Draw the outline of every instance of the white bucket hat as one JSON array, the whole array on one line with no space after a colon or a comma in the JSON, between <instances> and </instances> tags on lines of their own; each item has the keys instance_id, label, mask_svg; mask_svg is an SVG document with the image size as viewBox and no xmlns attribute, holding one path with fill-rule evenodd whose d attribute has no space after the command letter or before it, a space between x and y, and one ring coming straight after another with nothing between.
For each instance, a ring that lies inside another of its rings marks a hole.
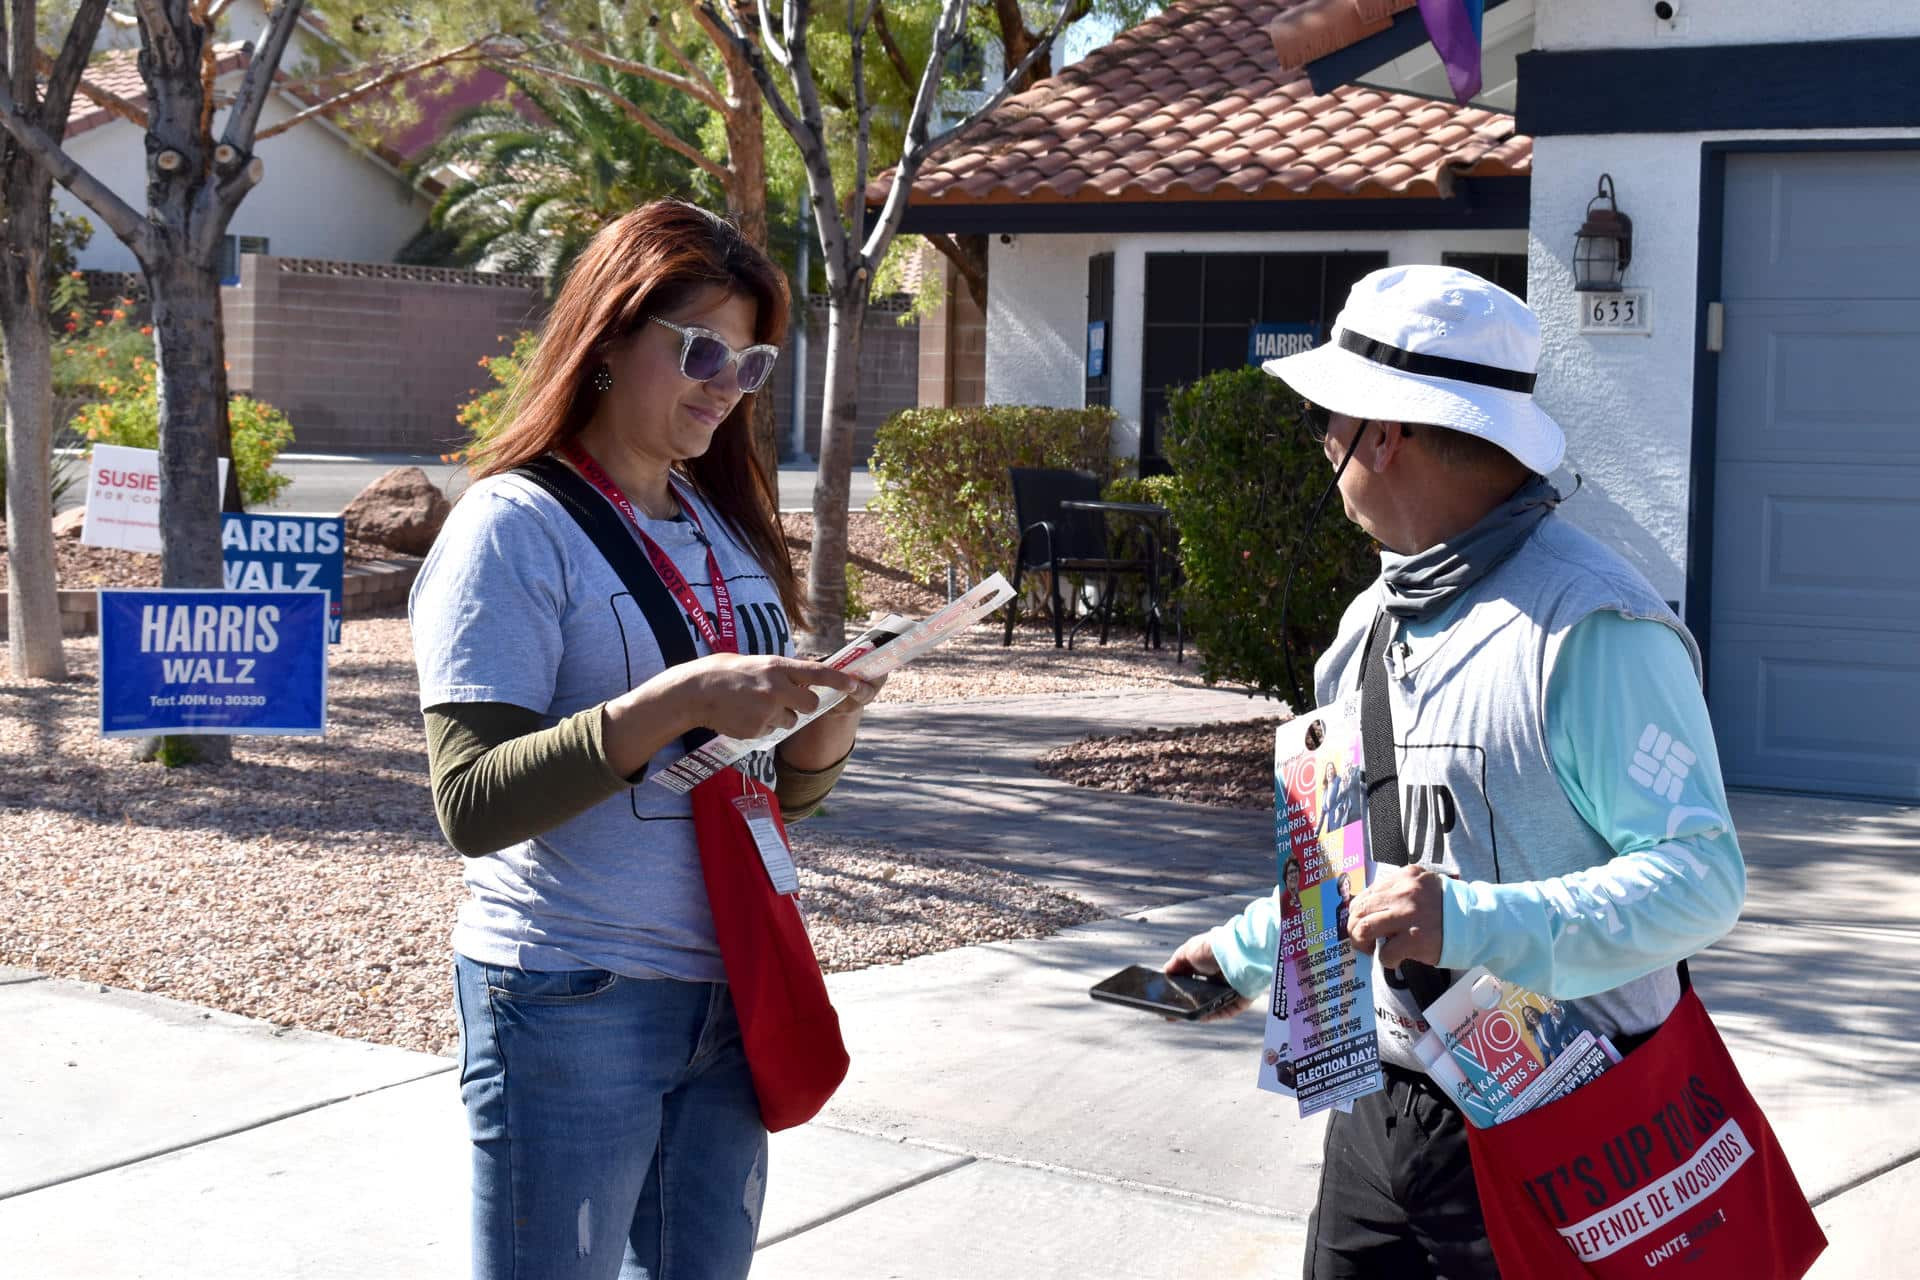
<instances>
[{"instance_id":1,"label":"white bucket hat","mask_svg":"<svg viewBox=\"0 0 1920 1280\"><path fill-rule=\"evenodd\" d=\"M1451 266L1407 265L1373 271L1355 284L1326 345L1266 362L1262 367L1315 405L1354 418L1433 425L1477 436L1504 449L1537 474L1548 474L1560 464L1566 447L1562 430L1534 401L1532 393L1541 343L1538 320L1522 300L1477 275Z\"/></svg>"}]
</instances>

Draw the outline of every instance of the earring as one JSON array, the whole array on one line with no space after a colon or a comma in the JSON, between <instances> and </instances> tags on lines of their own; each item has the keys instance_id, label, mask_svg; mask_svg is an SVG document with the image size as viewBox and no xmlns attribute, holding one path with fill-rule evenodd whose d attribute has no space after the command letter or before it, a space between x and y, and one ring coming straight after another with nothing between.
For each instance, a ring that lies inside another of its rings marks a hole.
<instances>
[{"instance_id":1,"label":"earring","mask_svg":"<svg viewBox=\"0 0 1920 1280\"><path fill-rule=\"evenodd\" d=\"M613 380L610 369L607 365L603 364L596 369L591 379L592 385L597 391L604 392L611 390L613 386Z\"/></svg>"}]
</instances>

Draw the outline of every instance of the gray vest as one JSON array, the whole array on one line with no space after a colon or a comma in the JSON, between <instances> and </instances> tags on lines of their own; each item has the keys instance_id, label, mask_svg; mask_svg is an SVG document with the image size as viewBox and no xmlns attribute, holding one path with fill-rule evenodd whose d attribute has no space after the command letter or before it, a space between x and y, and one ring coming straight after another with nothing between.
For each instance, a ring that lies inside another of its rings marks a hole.
<instances>
[{"instance_id":1,"label":"gray vest","mask_svg":"<svg viewBox=\"0 0 1920 1280\"><path fill-rule=\"evenodd\" d=\"M1508 559L1467 590L1449 625L1432 637L1411 636L1393 619L1387 662L1404 831L1410 860L1472 881L1517 882L1555 877L1604 863L1615 855L1609 845L1583 820L1560 786L1553 769L1546 722L1547 688L1561 646L1576 623L1601 610L1663 622L1680 634L1699 672L1700 656L1691 636L1641 575L1595 539L1550 514ZM1637 1033L1660 1025L1679 997L1677 976L1668 966L1613 990L1567 1002L1597 1034ZM1347 608L1334 643L1316 666L1316 699L1324 706L1359 687L1361 658L1382 597L1378 582ZM1410 1069L1421 1069L1411 1046L1427 1027L1410 995L1373 967L1382 1059Z\"/></svg>"}]
</instances>

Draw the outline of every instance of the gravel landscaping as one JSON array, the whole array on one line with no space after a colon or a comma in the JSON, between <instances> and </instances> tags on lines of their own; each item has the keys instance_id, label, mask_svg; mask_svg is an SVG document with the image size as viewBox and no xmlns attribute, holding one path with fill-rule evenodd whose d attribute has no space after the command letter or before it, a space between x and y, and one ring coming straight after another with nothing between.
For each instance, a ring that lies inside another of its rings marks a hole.
<instances>
[{"instance_id":1,"label":"gravel landscaping","mask_svg":"<svg viewBox=\"0 0 1920 1280\"><path fill-rule=\"evenodd\" d=\"M456 1035L449 997L447 936L461 895L461 858L442 842L430 806L407 622L393 613L350 619L331 658L327 738L236 738L231 765L174 770L131 762L129 744L98 737L97 640L69 640L66 683L0 681L0 878L8 887L0 931L0 964L143 991L308 1029L432 1052L448 1052ZM804 822L793 829L810 929L829 972L897 961L975 942L1038 936L1099 916L1095 907L1033 881L922 847L907 850L809 832ZM1044 630L1021 628L1009 653L986 625L894 677L881 697L885 702L934 701L1004 694L1199 683L1195 665L1140 649L1138 636L1057 652ZM863 565L863 601L872 609L924 614L945 597L884 566L885 540L872 518L856 518L855 563ZM137 585L128 569L157 566L157 559L62 545L62 585Z\"/></svg>"},{"instance_id":2,"label":"gravel landscaping","mask_svg":"<svg viewBox=\"0 0 1920 1280\"><path fill-rule=\"evenodd\" d=\"M1150 729L1117 737L1092 735L1044 755L1037 763L1045 774L1077 785L1229 808L1267 808L1273 804L1273 734L1281 718L1210 724L1172 730Z\"/></svg>"}]
</instances>

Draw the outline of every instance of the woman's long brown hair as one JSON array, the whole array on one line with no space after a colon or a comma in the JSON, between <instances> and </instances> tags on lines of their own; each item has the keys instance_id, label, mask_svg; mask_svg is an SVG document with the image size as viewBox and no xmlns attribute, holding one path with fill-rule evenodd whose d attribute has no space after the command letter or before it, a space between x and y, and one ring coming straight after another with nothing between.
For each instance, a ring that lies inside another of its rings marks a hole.
<instances>
[{"instance_id":1,"label":"woman's long brown hair","mask_svg":"<svg viewBox=\"0 0 1920 1280\"><path fill-rule=\"evenodd\" d=\"M646 324L649 318L684 304L704 289L718 287L750 298L756 305L755 342L779 344L786 334L790 298L784 274L730 222L684 201L656 200L638 208L600 230L574 264L543 327L537 353L512 394L507 411L508 425L476 452L475 478L500 474L539 457L578 435L591 419L596 397L588 381L614 345ZM770 578L794 626L804 627L806 616L790 554L778 521L777 489L752 449L750 418L752 397L745 396L717 429L705 454L676 464L699 494L739 531Z\"/></svg>"}]
</instances>

